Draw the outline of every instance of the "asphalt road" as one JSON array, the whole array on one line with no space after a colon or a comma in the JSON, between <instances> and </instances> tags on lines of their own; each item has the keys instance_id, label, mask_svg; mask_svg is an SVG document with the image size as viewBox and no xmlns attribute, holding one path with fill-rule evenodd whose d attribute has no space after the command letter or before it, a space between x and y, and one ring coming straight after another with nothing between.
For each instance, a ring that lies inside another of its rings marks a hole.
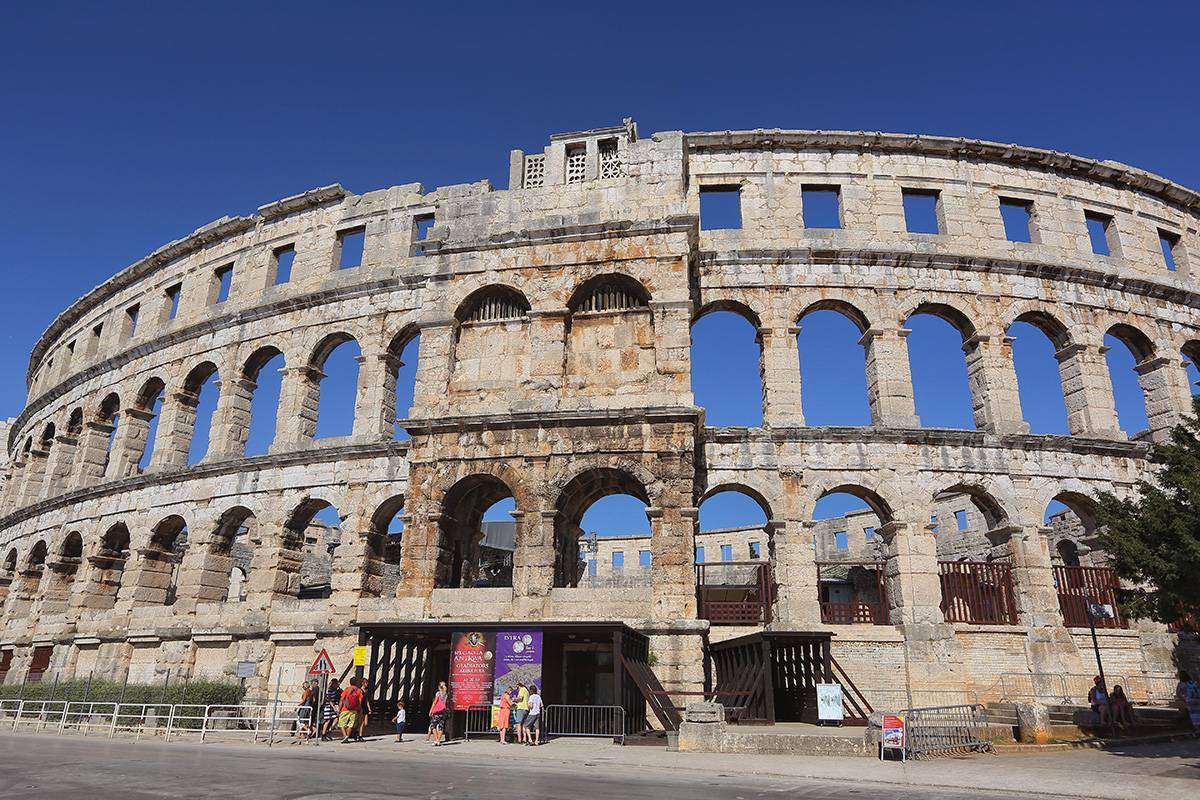
<instances>
[{"instance_id":1,"label":"asphalt road","mask_svg":"<svg viewBox=\"0 0 1200 800\"><path fill-rule=\"evenodd\" d=\"M479 761L416 742L398 746L394 752L372 752L349 745L255 747L118 741L72 737L3 735L0 739L0 798L66 798L70 800L141 800L151 798L218 798L375 800L379 798L485 798L489 800L587 800L593 798L642 800L757 800L761 798L857 798L927 798L941 800L1011 800L1015 795L954 791L690 772L686 770L637 768L607 763L557 763L549 760L523 761L515 747L511 763L494 759Z\"/></svg>"}]
</instances>

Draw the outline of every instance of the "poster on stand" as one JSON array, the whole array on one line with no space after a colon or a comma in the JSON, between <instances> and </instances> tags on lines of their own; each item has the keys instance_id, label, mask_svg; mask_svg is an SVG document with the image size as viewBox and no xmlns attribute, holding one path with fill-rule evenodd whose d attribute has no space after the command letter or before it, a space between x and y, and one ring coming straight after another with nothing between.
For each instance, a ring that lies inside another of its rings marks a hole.
<instances>
[{"instance_id":1,"label":"poster on stand","mask_svg":"<svg viewBox=\"0 0 1200 800\"><path fill-rule=\"evenodd\" d=\"M453 633L449 682L452 710L465 710L473 706L491 703L493 699L494 641L491 633L477 631Z\"/></svg>"},{"instance_id":2,"label":"poster on stand","mask_svg":"<svg viewBox=\"0 0 1200 800\"><path fill-rule=\"evenodd\" d=\"M542 632L538 630L511 630L496 633L496 655L494 689L494 698L498 699L500 694L508 687L514 687L519 683L541 686L542 680L542 669L543 647Z\"/></svg>"}]
</instances>

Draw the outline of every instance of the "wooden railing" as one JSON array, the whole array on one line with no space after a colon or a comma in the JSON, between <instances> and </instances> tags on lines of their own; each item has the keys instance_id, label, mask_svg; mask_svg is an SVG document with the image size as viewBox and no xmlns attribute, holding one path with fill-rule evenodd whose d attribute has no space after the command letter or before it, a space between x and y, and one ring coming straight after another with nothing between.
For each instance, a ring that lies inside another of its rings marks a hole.
<instances>
[{"instance_id":1,"label":"wooden railing","mask_svg":"<svg viewBox=\"0 0 1200 800\"><path fill-rule=\"evenodd\" d=\"M724 561L696 565L698 617L717 625L765 625L770 623L774 593L773 578L770 562L764 561Z\"/></svg>"},{"instance_id":2,"label":"wooden railing","mask_svg":"<svg viewBox=\"0 0 1200 800\"><path fill-rule=\"evenodd\" d=\"M889 624L889 603L886 584L885 562L849 561L817 562L818 596L823 624ZM830 589L838 584L850 586L854 596L850 601L834 601L828 599ZM862 592L861 580L855 582L854 577L866 578L868 583L874 582L873 591ZM862 572L861 576L855 574L856 569Z\"/></svg>"},{"instance_id":3,"label":"wooden railing","mask_svg":"<svg viewBox=\"0 0 1200 800\"><path fill-rule=\"evenodd\" d=\"M1100 628L1125 628L1128 624L1121 614L1117 598L1117 591L1120 587L1119 578L1111 568L1090 566L1054 566L1054 578L1064 624L1068 627L1089 627L1088 602L1112 606L1114 618L1095 618L1094 625Z\"/></svg>"},{"instance_id":4,"label":"wooden railing","mask_svg":"<svg viewBox=\"0 0 1200 800\"><path fill-rule=\"evenodd\" d=\"M1017 617L1011 565L1003 562L938 561L942 600L941 607L947 622L1013 625L1017 623Z\"/></svg>"}]
</instances>

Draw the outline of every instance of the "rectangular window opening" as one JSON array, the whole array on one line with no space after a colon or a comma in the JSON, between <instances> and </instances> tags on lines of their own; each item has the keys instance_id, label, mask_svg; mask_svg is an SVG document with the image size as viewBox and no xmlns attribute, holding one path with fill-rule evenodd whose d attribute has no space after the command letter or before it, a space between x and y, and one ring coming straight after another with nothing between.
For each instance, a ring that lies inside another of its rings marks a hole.
<instances>
[{"instance_id":1,"label":"rectangular window opening","mask_svg":"<svg viewBox=\"0 0 1200 800\"><path fill-rule=\"evenodd\" d=\"M1006 239L1011 242L1020 242L1029 243L1033 242L1033 201L1000 197L999 202L1000 210L1005 230Z\"/></svg>"},{"instance_id":2,"label":"rectangular window opening","mask_svg":"<svg viewBox=\"0 0 1200 800\"><path fill-rule=\"evenodd\" d=\"M423 248L419 243L428 240L435 223L435 214L424 214L413 217L413 241L418 244L414 245L413 252L414 256L420 256L424 255Z\"/></svg>"},{"instance_id":3,"label":"rectangular window opening","mask_svg":"<svg viewBox=\"0 0 1200 800\"><path fill-rule=\"evenodd\" d=\"M566 146L566 156L565 171L567 184L582 183L586 177L586 144L575 144Z\"/></svg>"},{"instance_id":4,"label":"rectangular window opening","mask_svg":"<svg viewBox=\"0 0 1200 800\"><path fill-rule=\"evenodd\" d=\"M275 249L273 254L274 258L274 285L279 285L288 283L291 279L293 266L296 254L294 245L288 245Z\"/></svg>"},{"instance_id":5,"label":"rectangular window opening","mask_svg":"<svg viewBox=\"0 0 1200 800\"><path fill-rule=\"evenodd\" d=\"M717 230L740 229L742 225L740 202L740 186L707 186L700 188L700 230Z\"/></svg>"},{"instance_id":6,"label":"rectangular window opening","mask_svg":"<svg viewBox=\"0 0 1200 800\"><path fill-rule=\"evenodd\" d=\"M365 228L356 228L339 232L337 236L339 252L339 269L347 269L361 266L364 251L365 237Z\"/></svg>"},{"instance_id":7,"label":"rectangular window opening","mask_svg":"<svg viewBox=\"0 0 1200 800\"><path fill-rule=\"evenodd\" d=\"M966 510L959 510L954 512L957 527L959 531L966 531L968 528L968 518Z\"/></svg>"},{"instance_id":8,"label":"rectangular window opening","mask_svg":"<svg viewBox=\"0 0 1200 800\"><path fill-rule=\"evenodd\" d=\"M175 284L164 291L168 302L167 317L168 320L174 320L177 316L180 304L182 287L181 284Z\"/></svg>"},{"instance_id":9,"label":"rectangular window opening","mask_svg":"<svg viewBox=\"0 0 1200 800\"><path fill-rule=\"evenodd\" d=\"M938 234L942 233L939 217L940 192L936 190L916 189L902 189L902 200L907 232L912 233Z\"/></svg>"},{"instance_id":10,"label":"rectangular window opening","mask_svg":"<svg viewBox=\"0 0 1200 800\"><path fill-rule=\"evenodd\" d=\"M721 558L722 561L732 561L732 544L723 544L720 546Z\"/></svg>"},{"instance_id":11,"label":"rectangular window opening","mask_svg":"<svg viewBox=\"0 0 1200 800\"><path fill-rule=\"evenodd\" d=\"M849 549L848 536L848 531L837 531L835 534L835 548L840 551L844 551Z\"/></svg>"},{"instance_id":12,"label":"rectangular window opening","mask_svg":"<svg viewBox=\"0 0 1200 800\"><path fill-rule=\"evenodd\" d=\"M869 541L875 539L875 528L872 526L864 527L864 533L865 539Z\"/></svg>"},{"instance_id":13,"label":"rectangular window opening","mask_svg":"<svg viewBox=\"0 0 1200 800\"><path fill-rule=\"evenodd\" d=\"M214 277L216 293L215 292L214 304L222 304L228 299L232 281L233 273L233 265L228 265L217 269L214 273Z\"/></svg>"},{"instance_id":14,"label":"rectangular window opening","mask_svg":"<svg viewBox=\"0 0 1200 800\"><path fill-rule=\"evenodd\" d=\"M595 577L597 574L597 562L594 558L587 561L587 573L589 577Z\"/></svg>"},{"instance_id":15,"label":"rectangular window opening","mask_svg":"<svg viewBox=\"0 0 1200 800\"><path fill-rule=\"evenodd\" d=\"M697 564L701 564L705 563L705 549L702 545L695 548L695 561Z\"/></svg>"},{"instance_id":16,"label":"rectangular window opening","mask_svg":"<svg viewBox=\"0 0 1200 800\"><path fill-rule=\"evenodd\" d=\"M840 187L824 185L803 185L802 190L802 208L803 224L805 228L832 229L842 229L840 201Z\"/></svg>"},{"instance_id":17,"label":"rectangular window opening","mask_svg":"<svg viewBox=\"0 0 1200 800\"><path fill-rule=\"evenodd\" d=\"M644 567L651 567L651 550L639 550L639 566Z\"/></svg>"},{"instance_id":18,"label":"rectangular window opening","mask_svg":"<svg viewBox=\"0 0 1200 800\"><path fill-rule=\"evenodd\" d=\"M614 571L618 571L622 569L624 565L624 551L614 551L612 554L612 568Z\"/></svg>"},{"instance_id":19,"label":"rectangular window opening","mask_svg":"<svg viewBox=\"0 0 1200 800\"><path fill-rule=\"evenodd\" d=\"M134 304L126 309L126 315L125 338L132 338L136 333L140 310L140 304Z\"/></svg>"},{"instance_id":20,"label":"rectangular window opening","mask_svg":"<svg viewBox=\"0 0 1200 800\"><path fill-rule=\"evenodd\" d=\"M1087 226L1092 252L1097 255L1104 256L1111 256L1113 250L1111 238L1113 217L1095 212L1085 212L1085 221Z\"/></svg>"},{"instance_id":21,"label":"rectangular window opening","mask_svg":"<svg viewBox=\"0 0 1200 800\"><path fill-rule=\"evenodd\" d=\"M753 560L761 558L761 544L758 542L749 542L749 558Z\"/></svg>"},{"instance_id":22,"label":"rectangular window opening","mask_svg":"<svg viewBox=\"0 0 1200 800\"><path fill-rule=\"evenodd\" d=\"M1181 237L1171 232L1159 229L1158 234L1165 265L1168 270L1173 272L1178 269L1179 261L1179 248Z\"/></svg>"}]
</instances>

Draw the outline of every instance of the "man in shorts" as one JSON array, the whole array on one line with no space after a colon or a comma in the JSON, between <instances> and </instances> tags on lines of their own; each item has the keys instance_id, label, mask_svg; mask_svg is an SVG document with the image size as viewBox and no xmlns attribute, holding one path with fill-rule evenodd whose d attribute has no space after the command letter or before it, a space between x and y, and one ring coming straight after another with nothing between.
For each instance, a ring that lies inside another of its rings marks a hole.
<instances>
[{"instance_id":1,"label":"man in shorts","mask_svg":"<svg viewBox=\"0 0 1200 800\"><path fill-rule=\"evenodd\" d=\"M527 687L522 683L517 683L517 694L512 706L512 723L516 731L518 743L529 742L528 734L525 728L525 721L529 708L528 701L529 693Z\"/></svg>"},{"instance_id":2,"label":"man in shorts","mask_svg":"<svg viewBox=\"0 0 1200 800\"><path fill-rule=\"evenodd\" d=\"M338 722L338 726L343 734L342 744L351 742L358 722L358 714L361 707L361 700L362 696L358 677L351 677L350 682L350 687L342 692Z\"/></svg>"}]
</instances>

